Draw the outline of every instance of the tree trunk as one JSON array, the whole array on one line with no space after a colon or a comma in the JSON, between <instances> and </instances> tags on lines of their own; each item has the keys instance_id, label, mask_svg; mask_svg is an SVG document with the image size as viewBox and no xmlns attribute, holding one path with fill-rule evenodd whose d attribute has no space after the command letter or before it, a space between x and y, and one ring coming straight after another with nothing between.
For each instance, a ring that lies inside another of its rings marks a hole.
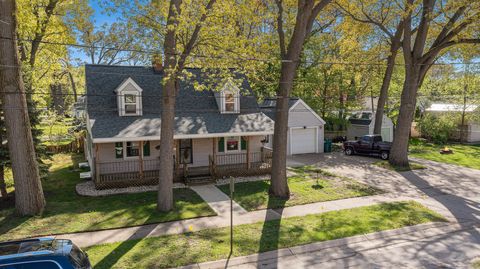
<instances>
[{"instance_id":1,"label":"tree trunk","mask_svg":"<svg viewBox=\"0 0 480 269\"><path fill-rule=\"evenodd\" d=\"M381 134L381 129L383 121L384 110L385 106L388 96L388 92L392 77L394 69L396 56L398 52L399 46L394 48L392 43L392 47L390 53L387 59L387 67L384 76L380 92L379 98L377 102L377 107L375 115L374 134Z\"/></svg>"},{"instance_id":2,"label":"tree trunk","mask_svg":"<svg viewBox=\"0 0 480 269\"><path fill-rule=\"evenodd\" d=\"M160 145L160 157L159 186L157 200L157 210L163 212L167 212L173 209L173 188L174 164L173 155L174 137L175 99L177 74L176 41L176 27L178 23L178 16L180 13L180 8L181 0L171 0L170 3L167 24L167 31L164 42L165 58L165 65L162 98L161 126Z\"/></svg>"},{"instance_id":3,"label":"tree trunk","mask_svg":"<svg viewBox=\"0 0 480 269\"><path fill-rule=\"evenodd\" d=\"M7 197L6 183L5 180L5 166L2 164L0 164L0 197L5 198Z\"/></svg>"},{"instance_id":4,"label":"tree trunk","mask_svg":"<svg viewBox=\"0 0 480 269\"><path fill-rule=\"evenodd\" d=\"M45 201L39 174L38 165L36 159L27 108L24 85L22 80L20 66L19 57L17 49L16 22L16 8L14 0L1 0L0 18L4 23L0 30L1 36L12 37L12 39L4 39L0 41L0 85L2 102L3 106L8 144L11 163L15 186L15 204L17 213L21 215L33 215L41 213L45 205Z\"/></svg>"},{"instance_id":5,"label":"tree trunk","mask_svg":"<svg viewBox=\"0 0 480 269\"><path fill-rule=\"evenodd\" d=\"M68 73L67 71L68 75L71 85L74 99L74 102L77 102L78 97L77 92L76 85L72 74L69 70Z\"/></svg>"},{"instance_id":6,"label":"tree trunk","mask_svg":"<svg viewBox=\"0 0 480 269\"><path fill-rule=\"evenodd\" d=\"M290 93L293 85L293 81L297 64L292 62L283 62L281 68L280 84L277 93L274 133L273 140L273 150L275 153L273 156L272 161L271 184L269 192L275 196L282 198L289 198L290 194L287 180L286 171L287 144L288 132L288 115L289 105L288 107Z\"/></svg>"},{"instance_id":7,"label":"tree trunk","mask_svg":"<svg viewBox=\"0 0 480 269\"><path fill-rule=\"evenodd\" d=\"M170 78L165 84L163 90L162 110L161 117L161 128L160 151L160 162L159 187L157 208L159 211L166 212L173 209L173 179L174 165L173 161L174 129L173 130L175 113L175 90L176 90L174 78Z\"/></svg>"},{"instance_id":8,"label":"tree trunk","mask_svg":"<svg viewBox=\"0 0 480 269\"><path fill-rule=\"evenodd\" d=\"M419 68L408 66L405 67L406 72L403 89L401 97L401 101L396 130L394 134L394 139L391 150L389 161L391 165L402 167L409 167L408 154L408 148L411 126L414 117L416 105L416 99L419 86L420 74Z\"/></svg>"}]
</instances>

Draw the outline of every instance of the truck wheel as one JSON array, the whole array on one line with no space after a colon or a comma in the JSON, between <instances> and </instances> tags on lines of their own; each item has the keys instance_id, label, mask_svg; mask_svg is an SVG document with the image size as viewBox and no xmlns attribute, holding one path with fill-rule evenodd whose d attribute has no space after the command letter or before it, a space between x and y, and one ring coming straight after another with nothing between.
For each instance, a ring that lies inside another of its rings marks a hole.
<instances>
[{"instance_id":1,"label":"truck wheel","mask_svg":"<svg viewBox=\"0 0 480 269\"><path fill-rule=\"evenodd\" d=\"M389 152L387 151L382 151L381 154L381 159L384 160L388 160L389 158Z\"/></svg>"},{"instance_id":2,"label":"truck wheel","mask_svg":"<svg viewBox=\"0 0 480 269\"><path fill-rule=\"evenodd\" d=\"M345 150L345 154L349 156L352 155L353 155L353 149L351 147L347 147Z\"/></svg>"}]
</instances>

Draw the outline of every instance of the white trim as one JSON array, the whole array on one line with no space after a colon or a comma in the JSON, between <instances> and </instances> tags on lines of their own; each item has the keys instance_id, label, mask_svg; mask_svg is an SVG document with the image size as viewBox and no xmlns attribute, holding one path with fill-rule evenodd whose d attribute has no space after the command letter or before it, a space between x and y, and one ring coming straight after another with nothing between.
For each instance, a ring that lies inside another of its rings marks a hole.
<instances>
[{"instance_id":1,"label":"white trim","mask_svg":"<svg viewBox=\"0 0 480 269\"><path fill-rule=\"evenodd\" d=\"M122 91L124 87L130 83L141 93L144 90L130 77L127 79L119 85L115 91L117 93Z\"/></svg>"},{"instance_id":2,"label":"white trim","mask_svg":"<svg viewBox=\"0 0 480 269\"><path fill-rule=\"evenodd\" d=\"M140 116L143 114L142 101L142 88L137 84L135 82L131 77L129 77L116 88L115 91L117 95L117 104L119 115L120 116ZM126 113L125 108L125 95L135 95L136 105L136 112L134 113ZM130 84L136 89L134 90L128 90L124 92L124 88Z\"/></svg>"},{"instance_id":3,"label":"white trim","mask_svg":"<svg viewBox=\"0 0 480 269\"><path fill-rule=\"evenodd\" d=\"M230 133L226 133L198 134L178 135L174 135L174 139L184 139L207 138L219 137L234 136L255 136L270 135L274 133L273 131L266 131L262 132L252 132ZM94 143L109 143L116 142L139 141L153 141L160 140L160 136L145 136L141 137L124 137L102 138L93 138L92 141Z\"/></svg>"},{"instance_id":4,"label":"white trim","mask_svg":"<svg viewBox=\"0 0 480 269\"><path fill-rule=\"evenodd\" d=\"M299 98L295 104L290 107L289 112L290 113L297 105L301 103L303 105L320 121L323 125L327 123L316 113L316 112L301 99Z\"/></svg>"},{"instance_id":5,"label":"white trim","mask_svg":"<svg viewBox=\"0 0 480 269\"><path fill-rule=\"evenodd\" d=\"M230 81L227 81L220 92L220 110L221 114L236 114L240 112L240 89ZM226 105L225 98L226 100L225 94L226 92L234 95L234 111L226 111Z\"/></svg>"},{"instance_id":6,"label":"white trim","mask_svg":"<svg viewBox=\"0 0 480 269\"><path fill-rule=\"evenodd\" d=\"M292 132L293 134L292 130L295 129L315 129L315 153L319 153L319 146L320 144L318 140L319 140L319 135L320 127L318 126L305 126L303 127L290 127L289 130L290 133L289 134L290 146L289 144L290 150L290 155L294 155L292 151Z\"/></svg>"},{"instance_id":7,"label":"white trim","mask_svg":"<svg viewBox=\"0 0 480 269\"><path fill-rule=\"evenodd\" d=\"M142 159L143 158L147 157L147 158L152 156L151 152L152 147L151 149L152 144L150 143L150 156L145 156L144 153L144 143L140 146L140 142L139 145L139 156L127 156L127 142L139 142L143 140L141 140L135 141L130 140L126 141L117 141L113 143L122 143L122 152L123 158L120 158L123 160L135 160L139 158L141 154ZM114 144L114 152L116 161L121 159L116 157L116 147ZM151 141L142 141L145 142L149 142Z\"/></svg>"}]
</instances>

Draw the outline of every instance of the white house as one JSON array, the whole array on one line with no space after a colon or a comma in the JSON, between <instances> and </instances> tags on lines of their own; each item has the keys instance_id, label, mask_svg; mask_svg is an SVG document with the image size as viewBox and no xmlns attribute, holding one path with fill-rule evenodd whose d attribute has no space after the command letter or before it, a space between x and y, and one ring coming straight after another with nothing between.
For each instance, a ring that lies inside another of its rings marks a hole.
<instances>
[{"instance_id":1,"label":"white house","mask_svg":"<svg viewBox=\"0 0 480 269\"><path fill-rule=\"evenodd\" d=\"M372 111L357 111L352 114L349 118L349 123L347 127L347 140L353 140L364 135L374 134L375 116ZM392 120L385 115L383 116L381 133L383 140L389 142L393 141L394 130L394 126Z\"/></svg>"},{"instance_id":2,"label":"white house","mask_svg":"<svg viewBox=\"0 0 480 269\"><path fill-rule=\"evenodd\" d=\"M291 98L289 102L288 138L287 143L287 155L311 153L319 153L323 152L324 134L324 129L325 121L316 113L300 98ZM267 98L260 106L262 111L275 121L275 114L276 98ZM268 147L273 147L273 135L268 135L265 142Z\"/></svg>"}]
</instances>

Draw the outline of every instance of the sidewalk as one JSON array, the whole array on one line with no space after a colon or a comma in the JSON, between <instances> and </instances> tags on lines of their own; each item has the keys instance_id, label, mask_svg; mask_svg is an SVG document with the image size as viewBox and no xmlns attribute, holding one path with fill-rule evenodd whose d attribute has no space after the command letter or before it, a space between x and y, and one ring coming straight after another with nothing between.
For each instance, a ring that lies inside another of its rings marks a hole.
<instances>
[{"instance_id":1,"label":"sidewalk","mask_svg":"<svg viewBox=\"0 0 480 269\"><path fill-rule=\"evenodd\" d=\"M98 244L119 242L128 240L160 236L170 234L176 234L213 228L220 228L230 226L230 201L226 195L213 185L208 186L200 186L192 187L212 208L219 215L211 217L206 217L139 226L97 231L57 235L58 238L66 238L72 240L81 247L85 247ZM331 211L372 205L387 202L391 202L411 200L417 201L441 213L441 205L437 204L433 201L429 201L409 196L396 196L392 194L386 194L382 195L370 196L323 202L287 207L284 209L281 216L276 211L271 209L248 212L235 202L234 207L234 225L249 224L282 218L301 216L312 214L317 214Z\"/></svg>"},{"instance_id":2,"label":"sidewalk","mask_svg":"<svg viewBox=\"0 0 480 269\"><path fill-rule=\"evenodd\" d=\"M480 238L478 234L480 226L471 222L462 224L454 223L430 223L386 231L356 236L334 240L287 248L247 256L189 265L179 268L186 269L207 269L234 268L238 269L257 268L348 268L437 268L441 267L456 268L467 268L472 260L480 255Z\"/></svg>"}]
</instances>

